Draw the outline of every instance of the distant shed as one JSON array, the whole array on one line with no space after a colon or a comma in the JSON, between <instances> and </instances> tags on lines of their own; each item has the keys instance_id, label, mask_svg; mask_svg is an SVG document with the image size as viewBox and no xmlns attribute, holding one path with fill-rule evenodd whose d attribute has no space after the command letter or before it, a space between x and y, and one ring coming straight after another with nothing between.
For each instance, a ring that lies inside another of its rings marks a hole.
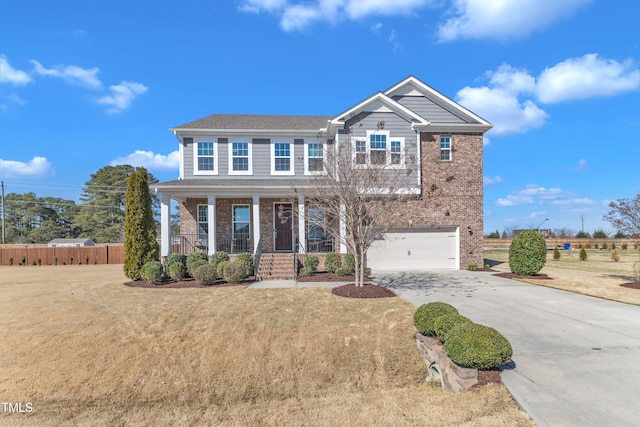
<instances>
[{"instance_id":1,"label":"distant shed","mask_svg":"<svg viewBox=\"0 0 640 427\"><path fill-rule=\"evenodd\" d=\"M88 238L79 238L75 239L69 238L60 238L58 239L54 239L48 243L48 247L84 247L95 246L95 242Z\"/></svg>"}]
</instances>

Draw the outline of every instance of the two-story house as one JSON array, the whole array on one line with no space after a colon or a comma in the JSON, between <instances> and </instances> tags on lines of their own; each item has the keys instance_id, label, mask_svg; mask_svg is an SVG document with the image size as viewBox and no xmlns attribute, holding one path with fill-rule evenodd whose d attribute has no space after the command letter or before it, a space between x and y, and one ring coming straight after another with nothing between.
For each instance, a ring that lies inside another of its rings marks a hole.
<instances>
[{"instance_id":1,"label":"two-story house","mask_svg":"<svg viewBox=\"0 0 640 427\"><path fill-rule=\"evenodd\" d=\"M411 75L383 92L379 92L337 115L331 116L297 116L216 114L170 129L178 140L180 157L179 179L153 185L161 200L161 254L202 250L210 254L220 249L230 253L249 252L256 254L273 253L347 251L322 227L323 209L317 206L306 208L304 192L305 186L313 185L312 175L325 173L327 150L335 149L335 144L351 144L354 152L354 167L381 166L400 171L408 159L415 159L418 166L412 170L412 192L415 196L398 202L388 215L397 219L396 227L370 249L366 263L375 270L412 270L430 268L466 268L471 264L483 265L483 135L493 125ZM180 205L180 233L171 235L170 208L172 199Z\"/></svg>"}]
</instances>

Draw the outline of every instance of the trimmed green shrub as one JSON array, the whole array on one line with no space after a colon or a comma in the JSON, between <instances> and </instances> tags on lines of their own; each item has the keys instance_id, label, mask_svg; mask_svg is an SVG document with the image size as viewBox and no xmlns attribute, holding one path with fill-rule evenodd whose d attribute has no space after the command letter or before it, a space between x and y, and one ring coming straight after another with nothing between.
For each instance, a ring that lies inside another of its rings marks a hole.
<instances>
[{"instance_id":1,"label":"trimmed green shrub","mask_svg":"<svg viewBox=\"0 0 640 427\"><path fill-rule=\"evenodd\" d=\"M140 271L140 278L145 281L152 284L157 284L162 283L163 279L163 273L164 271L162 263L158 261L149 261L143 265Z\"/></svg>"},{"instance_id":2,"label":"trimmed green shrub","mask_svg":"<svg viewBox=\"0 0 640 427\"><path fill-rule=\"evenodd\" d=\"M317 256L311 255L305 258L304 264L304 268L308 268L312 272L316 272L319 264L319 259Z\"/></svg>"},{"instance_id":3,"label":"trimmed green shrub","mask_svg":"<svg viewBox=\"0 0 640 427\"><path fill-rule=\"evenodd\" d=\"M8 262L9 266L12 266L14 261L13 258L14 257L9 257ZM57 264L57 258L54 258L54 262L55 260Z\"/></svg>"},{"instance_id":4,"label":"trimmed green shrub","mask_svg":"<svg viewBox=\"0 0 640 427\"><path fill-rule=\"evenodd\" d=\"M509 361L512 356L512 348L508 340L496 330L487 326L471 323L466 323L462 322L451 329L444 344L444 348L451 360L461 366L479 369L487 369L499 366Z\"/></svg>"},{"instance_id":5,"label":"trimmed green shrub","mask_svg":"<svg viewBox=\"0 0 640 427\"><path fill-rule=\"evenodd\" d=\"M179 253L172 253L165 257L164 262L166 268L168 269L173 263L177 262L182 263L186 268L187 257L186 255Z\"/></svg>"},{"instance_id":6,"label":"trimmed green shrub","mask_svg":"<svg viewBox=\"0 0 640 427\"><path fill-rule=\"evenodd\" d=\"M435 325L434 323L437 318L444 315L458 314L457 309L449 304L442 302L433 302L424 304L417 309L414 314L414 325L422 335L435 335Z\"/></svg>"},{"instance_id":7,"label":"trimmed green shrub","mask_svg":"<svg viewBox=\"0 0 640 427\"><path fill-rule=\"evenodd\" d=\"M250 276L254 274L254 269L253 256L251 253L247 252L242 252L244 253L240 253L236 256L235 261L240 263L241 264L245 267L245 271L247 276Z\"/></svg>"},{"instance_id":8,"label":"trimmed green shrub","mask_svg":"<svg viewBox=\"0 0 640 427\"><path fill-rule=\"evenodd\" d=\"M512 273L524 276L536 275L544 266L546 262L546 254L547 250L545 240L537 231L531 230L525 230L516 236L512 241L509 251L509 264Z\"/></svg>"},{"instance_id":9,"label":"trimmed green shrub","mask_svg":"<svg viewBox=\"0 0 640 427\"><path fill-rule=\"evenodd\" d=\"M558 247L555 247L553 253L553 259L555 260L559 260L561 257L560 251L559 251Z\"/></svg>"},{"instance_id":10,"label":"trimmed green shrub","mask_svg":"<svg viewBox=\"0 0 640 427\"><path fill-rule=\"evenodd\" d=\"M174 260L171 264L167 264L166 269L168 274L170 278L177 281L181 281L186 277L187 273L186 267L184 263L179 261Z\"/></svg>"},{"instance_id":11,"label":"trimmed green shrub","mask_svg":"<svg viewBox=\"0 0 640 427\"><path fill-rule=\"evenodd\" d=\"M229 263L225 265L223 270L224 278L227 282L232 283L240 283L246 276L246 272L245 267L241 264L235 261Z\"/></svg>"},{"instance_id":12,"label":"trimmed green shrub","mask_svg":"<svg viewBox=\"0 0 640 427\"><path fill-rule=\"evenodd\" d=\"M604 242L602 246L603 251L604 250L608 249L608 246L606 242Z\"/></svg>"},{"instance_id":13,"label":"trimmed green shrub","mask_svg":"<svg viewBox=\"0 0 640 427\"><path fill-rule=\"evenodd\" d=\"M439 338L441 342L445 343L451 330L456 326L461 323L472 323L472 321L468 318L459 314L446 314L436 318L433 323L434 325L435 334Z\"/></svg>"},{"instance_id":14,"label":"trimmed green shrub","mask_svg":"<svg viewBox=\"0 0 640 427\"><path fill-rule=\"evenodd\" d=\"M478 265L476 264L469 264L468 266L468 270L471 271L477 271L478 269Z\"/></svg>"},{"instance_id":15,"label":"trimmed green shrub","mask_svg":"<svg viewBox=\"0 0 640 427\"><path fill-rule=\"evenodd\" d=\"M337 268L335 272L336 276L341 276L339 277L348 276L354 273L346 267L344 266L340 266L342 267Z\"/></svg>"},{"instance_id":16,"label":"trimmed green shrub","mask_svg":"<svg viewBox=\"0 0 640 427\"><path fill-rule=\"evenodd\" d=\"M585 261L587 258L587 253L584 247L580 251L579 257L581 261Z\"/></svg>"},{"instance_id":17,"label":"trimmed green shrub","mask_svg":"<svg viewBox=\"0 0 640 427\"><path fill-rule=\"evenodd\" d=\"M196 268L202 265L202 260L206 264L208 261L208 257L206 253L202 252L191 252L187 257L186 264L187 272L192 278L194 272Z\"/></svg>"},{"instance_id":18,"label":"trimmed green shrub","mask_svg":"<svg viewBox=\"0 0 640 427\"><path fill-rule=\"evenodd\" d=\"M41 266L42 260L41 262L41 258L37 258L36 262L38 266Z\"/></svg>"},{"instance_id":19,"label":"trimmed green shrub","mask_svg":"<svg viewBox=\"0 0 640 427\"><path fill-rule=\"evenodd\" d=\"M215 264L215 265L218 275L218 276L222 277L224 274L223 269L224 271L224 267L230 263L232 261L226 260L222 260Z\"/></svg>"},{"instance_id":20,"label":"trimmed green shrub","mask_svg":"<svg viewBox=\"0 0 640 427\"><path fill-rule=\"evenodd\" d=\"M627 243L623 243L622 242L621 247L623 250L627 250L628 246Z\"/></svg>"},{"instance_id":21,"label":"trimmed green shrub","mask_svg":"<svg viewBox=\"0 0 640 427\"><path fill-rule=\"evenodd\" d=\"M223 251L216 251L212 256L210 262L215 266L217 266L220 262L225 261L230 261L230 258L227 252Z\"/></svg>"},{"instance_id":22,"label":"trimmed green shrub","mask_svg":"<svg viewBox=\"0 0 640 427\"><path fill-rule=\"evenodd\" d=\"M335 271L342 266L342 260L339 254L335 253L336 252L326 253L325 261L324 266L325 264L325 270L333 273L337 272Z\"/></svg>"},{"instance_id":23,"label":"trimmed green shrub","mask_svg":"<svg viewBox=\"0 0 640 427\"><path fill-rule=\"evenodd\" d=\"M353 274L355 271L355 257L353 253L347 253L344 258L344 262L343 267L347 269L349 272L349 274Z\"/></svg>"},{"instance_id":24,"label":"trimmed green shrub","mask_svg":"<svg viewBox=\"0 0 640 427\"><path fill-rule=\"evenodd\" d=\"M314 270L310 268L305 266L306 267L301 268L298 273L298 276L300 276L304 277L309 276L315 272Z\"/></svg>"},{"instance_id":25,"label":"trimmed green shrub","mask_svg":"<svg viewBox=\"0 0 640 427\"><path fill-rule=\"evenodd\" d=\"M197 282L204 285L214 285L218 277L216 269L214 265L208 263L204 263L197 268L194 272L194 277Z\"/></svg>"},{"instance_id":26,"label":"trimmed green shrub","mask_svg":"<svg viewBox=\"0 0 640 427\"><path fill-rule=\"evenodd\" d=\"M612 243L611 246L611 250L617 249L616 248L616 247L615 243Z\"/></svg>"}]
</instances>

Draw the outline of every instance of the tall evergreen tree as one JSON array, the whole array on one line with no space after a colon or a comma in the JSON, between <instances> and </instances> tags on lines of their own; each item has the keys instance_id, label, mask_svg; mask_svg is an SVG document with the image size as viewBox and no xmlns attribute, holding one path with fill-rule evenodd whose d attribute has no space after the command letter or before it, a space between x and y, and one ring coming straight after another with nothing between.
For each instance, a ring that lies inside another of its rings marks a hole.
<instances>
[{"instance_id":1,"label":"tall evergreen tree","mask_svg":"<svg viewBox=\"0 0 640 427\"><path fill-rule=\"evenodd\" d=\"M127 181L125 211L124 237L125 257L123 269L126 276L133 280L139 280L141 267L149 261L158 260L159 250L156 238L156 230L152 207L152 202L149 190L147 170L141 167L136 169L131 172Z\"/></svg>"}]
</instances>

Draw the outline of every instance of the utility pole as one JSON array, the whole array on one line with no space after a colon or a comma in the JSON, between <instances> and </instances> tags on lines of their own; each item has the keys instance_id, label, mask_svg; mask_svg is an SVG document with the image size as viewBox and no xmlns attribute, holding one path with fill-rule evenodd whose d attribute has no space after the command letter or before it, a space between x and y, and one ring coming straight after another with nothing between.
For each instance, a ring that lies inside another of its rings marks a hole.
<instances>
[{"instance_id":1,"label":"utility pole","mask_svg":"<svg viewBox=\"0 0 640 427\"><path fill-rule=\"evenodd\" d=\"M582 222L581 230L583 234L584 232L584 215L581 215L581 224Z\"/></svg>"},{"instance_id":2,"label":"utility pole","mask_svg":"<svg viewBox=\"0 0 640 427\"><path fill-rule=\"evenodd\" d=\"M4 198L4 182L0 180L1 188L1 203L0 207L2 212L2 243L4 246L5 242L5 219Z\"/></svg>"}]
</instances>

